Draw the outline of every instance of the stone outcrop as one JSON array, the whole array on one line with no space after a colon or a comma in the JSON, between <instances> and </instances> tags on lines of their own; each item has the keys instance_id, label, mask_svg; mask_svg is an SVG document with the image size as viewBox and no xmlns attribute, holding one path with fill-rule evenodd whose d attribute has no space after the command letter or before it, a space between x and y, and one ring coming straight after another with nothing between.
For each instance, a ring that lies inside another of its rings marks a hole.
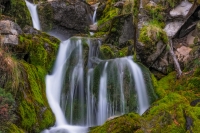
<instances>
[{"instance_id":1,"label":"stone outcrop","mask_svg":"<svg viewBox=\"0 0 200 133\"><path fill-rule=\"evenodd\" d=\"M41 4L38 5L38 9L39 17L41 25L42 30L47 31L57 29L66 35L68 34L75 35L73 34L84 33L88 33L89 29L89 25L92 24L91 16L93 12L92 8L89 5L82 1L78 1L75 3L60 1L51 1L49 2L45 2Z\"/></svg>"},{"instance_id":2,"label":"stone outcrop","mask_svg":"<svg viewBox=\"0 0 200 133\"><path fill-rule=\"evenodd\" d=\"M18 43L18 35L22 34L22 31L20 27L15 23L9 20L4 20L0 21L0 33L1 37L0 39L1 45L17 45Z\"/></svg>"}]
</instances>

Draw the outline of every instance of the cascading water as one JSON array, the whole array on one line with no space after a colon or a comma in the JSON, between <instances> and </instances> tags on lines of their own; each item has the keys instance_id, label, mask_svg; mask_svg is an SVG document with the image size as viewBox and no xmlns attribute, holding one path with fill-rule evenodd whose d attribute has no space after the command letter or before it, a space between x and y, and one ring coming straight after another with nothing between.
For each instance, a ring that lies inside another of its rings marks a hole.
<instances>
[{"instance_id":1,"label":"cascading water","mask_svg":"<svg viewBox=\"0 0 200 133\"><path fill-rule=\"evenodd\" d=\"M106 70L107 68L108 62L106 62L104 67L103 72L100 79L99 95L98 111L97 120L97 124L99 125L103 124L108 117L107 116L107 110L108 106L107 101L107 76Z\"/></svg>"},{"instance_id":2,"label":"cascading water","mask_svg":"<svg viewBox=\"0 0 200 133\"><path fill-rule=\"evenodd\" d=\"M149 107L148 96L146 91L145 84L142 73L138 65L133 62L131 58L127 57L104 61L98 59L98 50L100 43L97 39L96 41L86 38L75 37L65 41L61 42L59 50L52 74L46 76L46 92L49 104L56 118L56 122L54 127L52 127L48 130L42 131L45 133L63 132L72 133L82 133L87 132L87 127L103 124L109 117L123 114L135 111L141 114ZM36 6L26 1L28 7L32 17L34 28L39 29L39 20L37 16ZM89 55L85 57L85 48L88 50L89 47ZM96 9L93 16L93 21L95 24ZM89 59L87 63L83 60L85 58ZM88 73L83 73L85 69ZM96 67L94 63L97 63ZM74 126L76 125L82 125L80 126Z\"/></svg>"},{"instance_id":3,"label":"cascading water","mask_svg":"<svg viewBox=\"0 0 200 133\"><path fill-rule=\"evenodd\" d=\"M35 29L40 30L40 23L37 11L37 5L35 5L31 3L26 0L25 1L28 8L32 18L33 26Z\"/></svg>"},{"instance_id":4,"label":"cascading water","mask_svg":"<svg viewBox=\"0 0 200 133\"><path fill-rule=\"evenodd\" d=\"M66 41L65 41L60 44L59 52L55 64L54 69L52 74L46 76L46 92L49 104L56 118L56 122L55 127L54 127L49 130L45 130L46 133L60 131L72 133L79 133L87 132L87 128L86 127L74 126L69 126L75 123L76 123L74 117L78 115L73 113L74 112L79 113L74 110L76 109L80 110L79 115L80 113L79 118L80 116L81 120L84 116L84 106L85 102L84 98L85 94L84 95L83 75L84 77L83 70L82 47L82 42L81 38L72 38ZM84 124L83 119L78 122L79 126ZM66 110L69 113L67 114L68 118L66 121L65 117L65 114ZM69 86L65 85L64 80L68 85ZM68 75L65 76L65 73L68 73ZM66 82L66 76L68 80ZM76 102L78 102L78 106Z\"/></svg>"},{"instance_id":5,"label":"cascading water","mask_svg":"<svg viewBox=\"0 0 200 133\"><path fill-rule=\"evenodd\" d=\"M148 96L146 90L146 88L142 73L139 67L136 63L134 63L130 57L126 57L124 58L119 58L107 61L103 66L104 69L103 69L100 80L99 91L98 109L97 114L97 124L99 125L103 124L106 120L108 118L112 116L118 115L122 115L122 114L134 111L134 110L138 112L140 115L144 113L149 106ZM131 101L132 100L138 101L136 106L132 106L131 104L135 105L133 104L135 103L127 103L127 101ZM131 92L134 94L131 96L127 96L126 92ZM135 94L136 94L136 98L133 98ZM129 109L127 108L130 107Z\"/></svg>"},{"instance_id":6,"label":"cascading water","mask_svg":"<svg viewBox=\"0 0 200 133\"><path fill-rule=\"evenodd\" d=\"M92 18L92 24L93 26L97 25L96 16L97 11L99 3L95 3L97 4L93 5L94 7L94 12ZM90 32L90 35L94 35L94 33L92 32Z\"/></svg>"}]
</instances>

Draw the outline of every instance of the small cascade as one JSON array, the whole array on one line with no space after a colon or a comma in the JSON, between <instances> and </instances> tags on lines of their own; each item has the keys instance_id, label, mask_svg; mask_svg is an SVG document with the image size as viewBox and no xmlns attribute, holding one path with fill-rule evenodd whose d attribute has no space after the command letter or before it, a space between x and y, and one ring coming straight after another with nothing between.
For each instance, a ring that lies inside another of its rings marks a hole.
<instances>
[{"instance_id":1,"label":"small cascade","mask_svg":"<svg viewBox=\"0 0 200 133\"><path fill-rule=\"evenodd\" d=\"M95 9L92 20L93 20L93 24L96 24L97 20L96 22L96 14L98 6L98 3L96 7L95 5Z\"/></svg>"},{"instance_id":2,"label":"small cascade","mask_svg":"<svg viewBox=\"0 0 200 133\"><path fill-rule=\"evenodd\" d=\"M134 63L130 57L119 58L100 62L95 66L89 61L87 63L88 70L87 73L84 73L84 51L83 47L88 48L84 45L88 44L89 48L88 50L89 55L87 56L88 60L94 57L97 58L98 56L98 48L100 44L98 40L92 40L87 38L73 37L66 41L63 41L60 45L59 51L52 74L46 76L46 92L49 104L52 110L56 117L56 121L55 126L49 129L44 131L44 133L56 132L60 132L79 133L87 132L87 127L90 126L100 125L104 123L108 118L112 116L121 115L126 113L135 111L141 114L149 107L148 96L146 90L145 84L142 73L138 65ZM87 78L85 80L84 75L86 74ZM98 77L97 71L100 75Z\"/></svg>"},{"instance_id":3,"label":"small cascade","mask_svg":"<svg viewBox=\"0 0 200 133\"><path fill-rule=\"evenodd\" d=\"M98 111L97 112L97 124L100 125L108 118L112 116L122 115L122 114L134 111L138 112L140 115L144 113L149 106L149 102L145 84L142 72L137 64L133 62L133 60L129 57L125 57L123 58L119 58L107 61L107 62L103 64L103 68L104 68L101 74L99 89ZM133 103L129 103L128 101L133 101ZM125 93L130 93L128 94Z\"/></svg>"},{"instance_id":4,"label":"small cascade","mask_svg":"<svg viewBox=\"0 0 200 133\"><path fill-rule=\"evenodd\" d=\"M104 123L108 117L107 116L108 112L107 114L108 109L107 96L107 75L106 71L108 63L109 62L106 62L104 67L103 72L100 79L99 95L98 111L97 120L97 124L100 125Z\"/></svg>"},{"instance_id":5,"label":"small cascade","mask_svg":"<svg viewBox=\"0 0 200 133\"><path fill-rule=\"evenodd\" d=\"M96 15L99 3L97 3L93 5L94 7L94 12L92 18L92 25L90 25L90 28L94 29L96 27L97 23ZM90 31L90 35L93 35L95 33L91 32Z\"/></svg>"},{"instance_id":6,"label":"small cascade","mask_svg":"<svg viewBox=\"0 0 200 133\"><path fill-rule=\"evenodd\" d=\"M40 30L41 30L40 27L40 23L37 11L37 5L35 5L31 3L26 0L25 1L31 15L33 26L35 29Z\"/></svg>"}]
</instances>

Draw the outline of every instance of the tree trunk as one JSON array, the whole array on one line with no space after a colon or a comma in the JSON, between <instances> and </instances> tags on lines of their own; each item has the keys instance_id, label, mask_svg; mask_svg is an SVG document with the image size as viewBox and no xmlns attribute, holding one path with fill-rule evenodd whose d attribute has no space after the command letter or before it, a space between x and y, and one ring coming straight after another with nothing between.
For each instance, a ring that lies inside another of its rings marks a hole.
<instances>
[{"instance_id":1,"label":"tree trunk","mask_svg":"<svg viewBox=\"0 0 200 133\"><path fill-rule=\"evenodd\" d=\"M182 73L179 63L174 53L173 48L173 43L171 38L169 38L170 47L169 52L172 57L174 62L174 66L177 73L177 78L181 78L180 77Z\"/></svg>"}]
</instances>

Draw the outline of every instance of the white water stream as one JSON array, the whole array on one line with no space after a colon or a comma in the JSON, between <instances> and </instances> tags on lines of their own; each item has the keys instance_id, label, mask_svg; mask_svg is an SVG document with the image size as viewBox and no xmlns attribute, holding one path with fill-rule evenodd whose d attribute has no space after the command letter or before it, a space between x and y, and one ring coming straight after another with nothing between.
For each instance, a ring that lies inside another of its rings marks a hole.
<instances>
[{"instance_id":1,"label":"white water stream","mask_svg":"<svg viewBox=\"0 0 200 133\"><path fill-rule=\"evenodd\" d=\"M37 5L35 5L31 3L26 0L25 1L31 15L32 19L33 27L38 30L41 30L40 25L40 23L37 11Z\"/></svg>"}]
</instances>

